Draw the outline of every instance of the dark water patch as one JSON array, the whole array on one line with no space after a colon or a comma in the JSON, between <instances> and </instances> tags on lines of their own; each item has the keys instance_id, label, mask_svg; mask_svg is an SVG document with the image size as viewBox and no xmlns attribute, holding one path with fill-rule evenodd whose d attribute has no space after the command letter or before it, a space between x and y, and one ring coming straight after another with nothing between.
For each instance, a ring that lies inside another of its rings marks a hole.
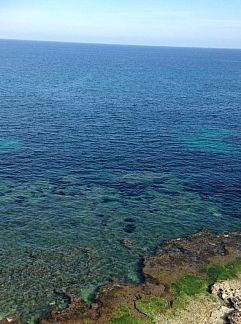
<instances>
[{"instance_id":1,"label":"dark water patch","mask_svg":"<svg viewBox=\"0 0 241 324\"><path fill-rule=\"evenodd\" d=\"M22 203L26 201L26 197L22 196L16 196L15 200L17 204L18 203Z\"/></svg>"},{"instance_id":2,"label":"dark water patch","mask_svg":"<svg viewBox=\"0 0 241 324\"><path fill-rule=\"evenodd\" d=\"M133 233L136 229L136 225L129 223L131 224L127 224L124 228L124 232L129 233Z\"/></svg>"},{"instance_id":3,"label":"dark water patch","mask_svg":"<svg viewBox=\"0 0 241 324\"><path fill-rule=\"evenodd\" d=\"M104 214L97 213L96 216L101 218L104 217Z\"/></svg>"},{"instance_id":4,"label":"dark water patch","mask_svg":"<svg viewBox=\"0 0 241 324\"><path fill-rule=\"evenodd\" d=\"M103 221L101 222L102 226L106 227L108 225L107 222L108 221Z\"/></svg>"},{"instance_id":5,"label":"dark water patch","mask_svg":"<svg viewBox=\"0 0 241 324\"><path fill-rule=\"evenodd\" d=\"M125 222L134 223L135 221L136 220L130 217L128 217L124 219Z\"/></svg>"}]
</instances>

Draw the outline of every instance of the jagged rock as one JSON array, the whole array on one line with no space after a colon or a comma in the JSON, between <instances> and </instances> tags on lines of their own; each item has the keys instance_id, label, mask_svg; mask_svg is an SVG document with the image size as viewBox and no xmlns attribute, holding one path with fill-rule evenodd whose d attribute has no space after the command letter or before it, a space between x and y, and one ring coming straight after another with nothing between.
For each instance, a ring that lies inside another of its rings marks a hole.
<instances>
[{"instance_id":1,"label":"jagged rock","mask_svg":"<svg viewBox=\"0 0 241 324\"><path fill-rule=\"evenodd\" d=\"M212 293L217 294L220 298L224 300L226 304L238 311L241 311L241 279L236 279L238 280L223 281L215 283L212 288Z\"/></svg>"},{"instance_id":2,"label":"jagged rock","mask_svg":"<svg viewBox=\"0 0 241 324\"><path fill-rule=\"evenodd\" d=\"M17 316L15 315L11 315L13 316L8 316L6 319L2 320L0 320L0 324L11 324L9 323L14 324L20 324L20 322Z\"/></svg>"},{"instance_id":3,"label":"jagged rock","mask_svg":"<svg viewBox=\"0 0 241 324\"><path fill-rule=\"evenodd\" d=\"M233 312L227 316L227 318L230 324L241 324L241 312L239 311L235 311Z\"/></svg>"}]
</instances>

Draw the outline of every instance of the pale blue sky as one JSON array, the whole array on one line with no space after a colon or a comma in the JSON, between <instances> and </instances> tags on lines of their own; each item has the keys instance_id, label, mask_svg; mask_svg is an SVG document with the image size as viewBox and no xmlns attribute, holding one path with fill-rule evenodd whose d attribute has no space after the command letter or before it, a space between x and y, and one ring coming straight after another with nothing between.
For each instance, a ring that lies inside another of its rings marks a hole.
<instances>
[{"instance_id":1,"label":"pale blue sky","mask_svg":"<svg viewBox=\"0 0 241 324\"><path fill-rule=\"evenodd\" d=\"M0 0L0 38L48 40L83 42L109 43L184 46L216 47L241 48L241 0L144 0L123 0L119 1L113 0Z\"/></svg>"}]
</instances>

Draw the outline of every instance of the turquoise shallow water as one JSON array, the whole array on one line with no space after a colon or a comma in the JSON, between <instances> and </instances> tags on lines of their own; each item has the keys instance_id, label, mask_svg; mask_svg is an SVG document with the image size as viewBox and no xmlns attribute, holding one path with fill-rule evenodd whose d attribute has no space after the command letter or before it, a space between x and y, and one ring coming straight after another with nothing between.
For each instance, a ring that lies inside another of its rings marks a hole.
<instances>
[{"instance_id":1,"label":"turquoise shallow water","mask_svg":"<svg viewBox=\"0 0 241 324\"><path fill-rule=\"evenodd\" d=\"M142 280L140 272L142 257L153 253L156 246L164 240L191 234L206 228L215 232L241 230L241 202L241 140L241 99L240 95L241 79L241 51L162 48L4 41L0 41L0 211L0 319L17 312L24 323L35 323L40 316L53 309L60 309L66 306L66 300L56 292L71 291L90 301L97 287L114 279L136 283ZM124 238L133 241L133 250L126 249L121 242Z\"/></svg>"}]
</instances>

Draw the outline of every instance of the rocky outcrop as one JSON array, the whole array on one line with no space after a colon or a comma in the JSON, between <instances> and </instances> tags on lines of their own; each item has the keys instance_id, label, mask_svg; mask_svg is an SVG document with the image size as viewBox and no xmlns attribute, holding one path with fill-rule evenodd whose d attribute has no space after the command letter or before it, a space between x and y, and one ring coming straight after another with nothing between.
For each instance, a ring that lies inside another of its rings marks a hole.
<instances>
[{"instance_id":1,"label":"rocky outcrop","mask_svg":"<svg viewBox=\"0 0 241 324\"><path fill-rule=\"evenodd\" d=\"M139 304L143 310L143 303L146 299L146 296L154 296L158 298L149 299L148 308L153 301L158 304L158 300L165 299L169 308L171 308L173 303L173 298L172 284L179 278L189 276L188 280L180 283L183 285L193 281L199 290L203 292L203 286L206 290L206 281L208 276L213 280L219 280L220 270L211 269L207 274L200 273L200 269L212 264L216 264L222 266L226 265L241 257L241 233L235 233L215 235L207 232L194 235L190 237L178 239L163 243L157 250L155 256L146 258L143 266L144 283L137 285L123 284L114 282L101 288L97 294L94 302L90 305L85 304L82 300L70 293L67 296L69 300L69 307L62 311L56 311L49 314L46 318L41 320L40 324L62 323L71 324L104 324L109 323L112 318L116 316L120 307L125 307L128 309L123 316L130 316L130 318L136 318L138 323L150 323L150 319L144 314L149 313L144 311L140 312L136 306ZM193 322L185 321L185 323L196 324L194 315L199 316L203 305L203 314L207 315L202 323L223 323L223 316L229 319L229 323L237 323L241 324L240 320L241 290L240 286L233 286L231 281L227 283L223 281L215 284L212 290L213 294L220 297L223 303L215 305L215 301L204 296L202 302L198 304L198 297L190 301L194 312L189 312ZM175 322L175 318L172 317L172 322L166 316L166 322L162 320L162 323L181 323L183 322ZM122 242L128 249L132 249L132 243L128 241ZM184 319L187 314L182 308L179 314L179 318L183 313ZM225 275L229 275L233 271L225 269ZM196 294L191 286L192 294ZM156 322L161 323L158 319L157 315ZM196 280L195 276L200 276ZM153 304L153 309L157 306ZM197 323L201 323L199 318ZM143 302L138 303L139 299ZM217 276L213 279L213 275Z\"/></svg>"},{"instance_id":2,"label":"rocky outcrop","mask_svg":"<svg viewBox=\"0 0 241 324\"><path fill-rule=\"evenodd\" d=\"M228 281L223 281L215 283L212 288L212 293L216 294L228 305L234 309L238 311L241 311L241 280L230 280Z\"/></svg>"},{"instance_id":3,"label":"rocky outcrop","mask_svg":"<svg viewBox=\"0 0 241 324\"><path fill-rule=\"evenodd\" d=\"M216 235L207 232L201 233L185 238L169 241L160 246L157 250L156 255L145 259L143 272L146 278L155 280L164 283L170 283L175 277L190 274L196 274L200 268L210 263L225 264L240 257L241 257L241 233L235 233Z\"/></svg>"},{"instance_id":4,"label":"rocky outcrop","mask_svg":"<svg viewBox=\"0 0 241 324\"><path fill-rule=\"evenodd\" d=\"M241 279L235 280L223 281L215 283L212 288L212 293L215 294L223 300L226 304L226 305L230 307L229 312L226 317L227 317L228 322L232 324L241 324Z\"/></svg>"},{"instance_id":5,"label":"rocky outcrop","mask_svg":"<svg viewBox=\"0 0 241 324\"><path fill-rule=\"evenodd\" d=\"M232 313L227 316L227 321L228 319L229 324L241 324L241 312L239 311L233 311Z\"/></svg>"}]
</instances>

